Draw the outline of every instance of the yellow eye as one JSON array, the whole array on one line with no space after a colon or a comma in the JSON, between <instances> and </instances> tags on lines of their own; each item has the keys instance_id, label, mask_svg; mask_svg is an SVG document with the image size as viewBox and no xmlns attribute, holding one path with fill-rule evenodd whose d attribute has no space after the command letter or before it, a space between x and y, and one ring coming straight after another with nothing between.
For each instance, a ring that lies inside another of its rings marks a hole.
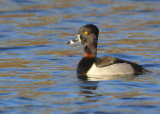
<instances>
[{"instance_id":1,"label":"yellow eye","mask_svg":"<svg viewBox=\"0 0 160 114\"><path fill-rule=\"evenodd\" d=\"M90 32L87 31L85 31L84 34L86 35Z\"/></svg>"}]
</instances>

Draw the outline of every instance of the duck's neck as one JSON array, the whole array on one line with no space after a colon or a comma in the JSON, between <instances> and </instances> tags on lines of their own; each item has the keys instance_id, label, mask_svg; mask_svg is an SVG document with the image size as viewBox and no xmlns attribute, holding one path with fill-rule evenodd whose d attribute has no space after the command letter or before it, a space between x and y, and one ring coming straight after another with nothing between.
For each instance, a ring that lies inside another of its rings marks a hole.
<instances>
[{"instance_id":1,"label":"duck's neck","mask_svg":"<svg viewBox=\"0 0 160 114\"><path fill-rule=\"evenodd\" d=\"M86 46L84 46L84 57L87 58L96 58L97 52L97 43L92 43L94 44L90 44Z\"/></svg>"}]
</instances>

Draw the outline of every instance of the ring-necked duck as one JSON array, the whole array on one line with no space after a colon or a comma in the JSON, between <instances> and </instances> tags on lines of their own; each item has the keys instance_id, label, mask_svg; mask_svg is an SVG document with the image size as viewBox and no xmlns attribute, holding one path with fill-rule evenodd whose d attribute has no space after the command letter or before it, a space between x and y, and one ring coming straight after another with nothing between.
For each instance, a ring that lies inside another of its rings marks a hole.
<instances>
[{"instance_id":1,"label":"ring-necked duck","mask_svg":"<svg viewBox=\"0 0 160 114\"><path fill-rule=\"evenodd\" d=\"M99 30L95 25L91 24L88 24L83 26L79 29L79 32L77 36L78 37L74 39L69 41L67 44L73 44L76 42L80 42L83 44L84 48L84 55L82 59L80 61L77 68L77 74L80 75L118 75L136 74L142 74L148 71L146 70L141 66L132 62L123 60L118 58L108 56L104 56L99 58L96 57L97 53L97 44L98 40Z\"/></svg>"}]
</instances>

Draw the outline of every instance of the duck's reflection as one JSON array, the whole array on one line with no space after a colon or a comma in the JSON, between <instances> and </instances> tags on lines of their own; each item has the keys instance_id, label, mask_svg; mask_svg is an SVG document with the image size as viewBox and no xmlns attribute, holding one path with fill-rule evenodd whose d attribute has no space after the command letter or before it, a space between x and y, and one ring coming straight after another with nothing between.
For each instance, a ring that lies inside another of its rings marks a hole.
<instances>
[{"instance_id":1,"label":"duck's reflection","mask_svg":"<svg viewBox=\"0 0 160 114\"><path fill-rule=\"evenodd\" d=\"M103 77L105 76L96 78L95 77L91 77L79 75L77 76L79 80L79 87L81 96L85 96L85 98L95 98L93 99L89 99L93 102L97 101L99 96L103 96L104 95L99 92L98 91L98 85L100 82L100 81L104 80L102 81L107 80L131 80L136 76L132 75L118 76L109 76Z\"/></svg>"},{"instance_id":2,"label":"duck's reflection","mask_svg":"<svg viewBox=\"0 0 160 114\"><path fill-rule=\"evenodd\" d=\"M91 81L98 81L111 80L118 80L116 79L121 80L131 80L137 76L135 75L106 75L108 76L101 75L97 76L91 75L78 75L77 78L82 80Z\"/></svg>"},{"instance_id":3,"label":"duck's reflection","mask_svg":"<svg viewBox=\"0 0 160 114\"><path fill-rule=\"evenodd\" d=\"M97 81L89 81L81 79L79 79L79 85L80 95L86 97L84 98L88 98L84 100L90 100L88 101L93 102L97 101L96 97L101 96L100 94L96 92L98 85L99 82Z\"/></svg>"}]
</instances>

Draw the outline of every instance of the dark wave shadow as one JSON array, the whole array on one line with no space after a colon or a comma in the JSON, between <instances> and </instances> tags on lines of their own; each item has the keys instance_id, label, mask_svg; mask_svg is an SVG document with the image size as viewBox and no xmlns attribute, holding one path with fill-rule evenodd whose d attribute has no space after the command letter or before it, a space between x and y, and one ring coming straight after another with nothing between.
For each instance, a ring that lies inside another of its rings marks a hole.
<instances>
[{"instance_id":1,"label":"dark wave shadow","mask_svg":"<svg viewBox=\"0 0 160 114\"><path fill-rule=\"evenodd\" d=\"M24 46L16 46L14 47L4 47L0 48L0 52L1 51L13 50L17 49L15 50L20 49L24 49L28 47Z\"/></svg>"},{"instance_id":2,"label":"dark wave shadow","mask_svg":"<svg viewBox=\"0 0 160 114\"><path fill-rule=\"evenodd\" d=\"M21 46L7 47L1 47L0 50L1 51L16 50L23 49L27 49L39 47L50 47L47 45L33 45L29 46Z\"/></svg>"}]
</instances>

